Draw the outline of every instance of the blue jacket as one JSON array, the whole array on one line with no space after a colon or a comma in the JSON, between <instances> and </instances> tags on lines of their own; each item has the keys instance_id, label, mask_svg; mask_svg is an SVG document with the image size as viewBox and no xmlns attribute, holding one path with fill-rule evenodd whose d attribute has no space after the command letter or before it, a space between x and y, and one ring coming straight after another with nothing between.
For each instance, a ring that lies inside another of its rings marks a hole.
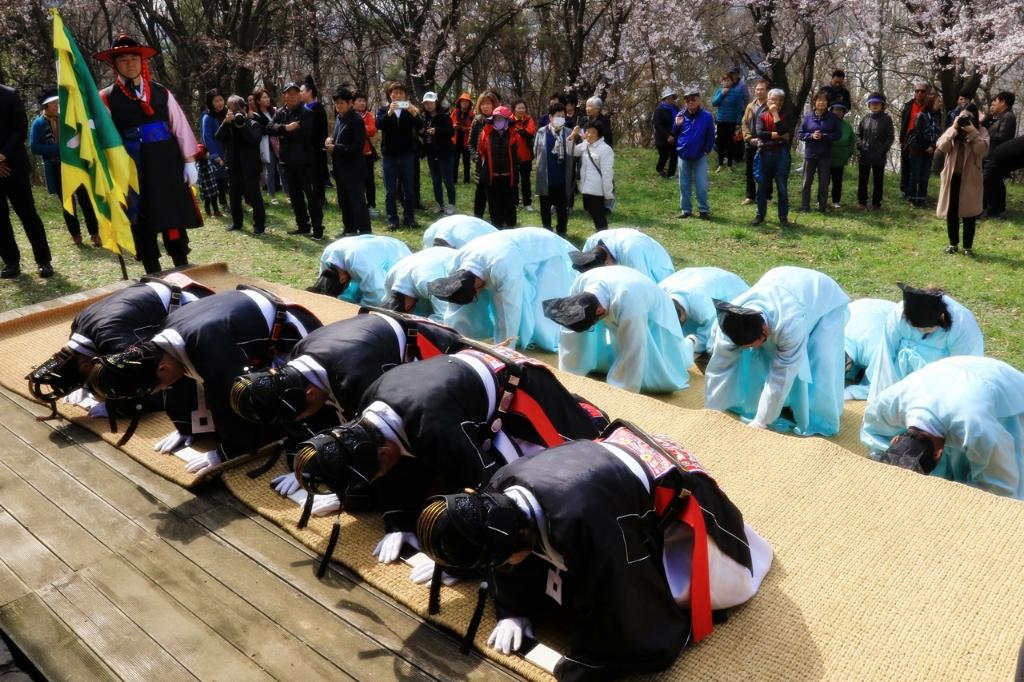
<instances>
[{"instance_id":1,"label":"blue jacket","mask_svg":"<svg viewBox=\"0 0 1024 682\"><path fill-rule=\"evenodd\" d=\"M805 159L810 160L831 156L831 149L833 141L837 140L841 137L840 120L828 110L820 118L814 110L804 116L799 128L798 139L805 142L805 150L804 155ZM818 140L812 139L812 134L818 130L822 131L822 137Z\"/></svg>"},{"instance_id":2,"label":"blue jacket","mask_svg":"<svg viewBox=\"0 0 1024 682\"><path fill-rule=\"evenodd\" d=\"M672 135L676 137L676 145L677 155L684 160L696 160L709 154L713 150L715 133L715 122L710 112L703 108L699 109L692 118L685 108L681 110L683 114L683 122L679 124L673 124Z\"/></svg>"},{"instance_id":3,"label":"blue jacket","mask_svg":"<svg viewBox=\"0 0 1024 682\"><path fill-rule=\"evenodd\" d=\"M748 101L748 95L745 83L741 81L730 87L728 92L723 95L721 85L716 90L711 101L712 106L717 107L716 122L740 124Z\"/></svg>"},{"instance_id":4,"label":"blue jacket","mask_svg":"<svg viewBox=\"0 0 1024 682\"><path fill-rule=\"evenodd\" d=\"M33 121L30 131L29 144L32 153L41 157L43 161L43 166L48 192L52 194L56 193L57 181L56 175L59 161L59 145L46 142L49 125L44 116L40 115Z\"/></svg>"},{"instance_id":5,"label":"blue jacket","mask_svg":"<svg viewBox=\"0 0 1024 682\"><path fill-rule=\"evenodd\" d=\"M208 112L204 112L201 117L200 125L202 142L206 147L214 174L217 179L223 179L227 177L227 171L226 167L215 162L218 158L226 160L223 145L216 137L216 133L220 126L221 122Z\"/></svg>"}]
</instances>

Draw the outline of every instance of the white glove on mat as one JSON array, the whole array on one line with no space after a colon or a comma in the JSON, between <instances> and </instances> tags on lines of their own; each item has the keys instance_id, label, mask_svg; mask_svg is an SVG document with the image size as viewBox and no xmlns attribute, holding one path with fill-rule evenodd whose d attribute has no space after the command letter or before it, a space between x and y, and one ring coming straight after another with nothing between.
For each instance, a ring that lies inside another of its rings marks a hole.
<instances>
[{"instance_id":1,"label":"white glove on mat","mask_svg":"<svg viewBox=\"0 0 1024 682\"><path fill-rule=\"evenodd\" d=\"M529 619L522 617L500 619L488 639L488 645L506 655L519 650L521 646L524 633L532 638L533 634Z\"/></svg>"},{"instance_id":2,"label":"white glove on mat","mask_svg":"<svg viewBox=\"0 0 1024 682\"><path fill-rule=\"evenodd\" d=\"M403 543L407 543L419 550L419 544L415 533L409 532L392 532L386 534L377 544L372 554L377 557L380 563L392 563L399 559L399 556Z\"/></svg>"},{"instance_id":3,"label":"white glove on mat","mask_svg":"<svg viewBox=\"0 0 1024 682\"><path fill-rule=\"evenodd\" d=\"M170 453L180 448L189 446L193 441L192 437L181 433L176 430L157 442L153 447L154 451L165 454Z\"/></svg>"},{"instance_id":4,"label":"white glove on mat","mask_svg":"<svg viewBox=\"0 0 1024 682\"><path fill-rule=\"evenodd\" d=\"M83 387L68 394L61 400L61 402L72 405L76 405L88 399L93 397L89 389Z\"/></svg>"},{"instance_id":5,"label":"white glove on mat","mask_svg":"<svg viewBox=\"0 0 1024 682\"><path fill-rule=\"evenodd\" d=\"M752 420L746 424L748 427L756 429L763 430L767 429L767 426L756 420Z\"/></svg>"},{"instance_id":6,"label":"white glove on mat","mask_svg":"<svg viewBox=\"0 0 1024 682\"><path fill-rule=\"evenodd\" d=\"M289 473L273 478L270 484L278 494L286 497L299 490L300 486L299 482L293 473Z\"/></svg>"},{"instance_id":7,"label":"white glove on mat","mask_svg":"<svg viewBox=\"0 0 1024 682\"><path fill-rule=\"evenodd\" d=\"M223 459L217 450L215 449L201 454L187 462L185 468L187 472L198 475L210 468L218 465L222 463Z\"/></svg>"},{"instance_id":8,"label":"white glove on mat","mask_svg":"<svg viewBox=\"0 0 1024 682\"><path fill-rule=\"evenodd\" d=\"M322 495L315 495L311 510L311 514L317 516L325 516L338 511L340 508L340 501L336 494L324 494Z\"/></svg>"}]
</instances>

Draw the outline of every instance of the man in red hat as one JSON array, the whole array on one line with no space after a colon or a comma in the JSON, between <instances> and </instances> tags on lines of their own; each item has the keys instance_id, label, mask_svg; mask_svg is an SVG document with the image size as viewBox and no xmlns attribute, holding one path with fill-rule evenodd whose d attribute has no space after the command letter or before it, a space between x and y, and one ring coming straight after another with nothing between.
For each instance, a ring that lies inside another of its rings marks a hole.
<instances>
[{"instance_id":1,"label":"man in red hat","mask_svg":"<svg viewBox=\"0 0 1024 682\"><path fill-rule=\"evenodd\" d=\"M191 188L198 181L194 159L197 149L196 139L181 107L168 89L150 79L147 60L156 55L158 50L139 43L128 35L119 35L110 49L95 54L96 60L112 64L116 81L101 92L128 152L136 164L139 186L138 194L130 192L128 209L137 256L148 274L161 271L160 254L155 235L162 233L165 249L176 266L186 265L189 250L186 228L202 227L203 221Z\"/></svg>"}]
</instances>

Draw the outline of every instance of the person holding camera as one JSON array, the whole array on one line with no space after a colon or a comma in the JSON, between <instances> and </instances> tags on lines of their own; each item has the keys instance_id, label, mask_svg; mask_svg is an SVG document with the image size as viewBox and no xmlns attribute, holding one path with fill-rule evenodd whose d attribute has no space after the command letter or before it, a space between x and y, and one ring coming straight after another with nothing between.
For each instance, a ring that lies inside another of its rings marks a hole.
<instances>
[{"instance_id":1,"label":"person holding camera","mask_svg":"<svg viewBox=\"0 0 1024 682\"><path fill-rule=\"evenodd\" d=\"M967 256L973 256L973 243L977 216L982 213L983 199L983 178L982 163L989 150L989 131L978 124L978 107L969 103L960 113L949 128L938 139L935 147L946 154L946 160L941 176L940 190L936 210L936 216L946 218L949 243L944 252L948 254L957 254L960 241L960 223L963 222L963 253Z\"/></svg>"},{"instance_id":2,"label":"person holding camera","mask_svg":"<svg viewBox=\"0 0 1024 682\"><path fill-rule=\"evenodd\" d=\"M227 114L215 133L215 138L222 145L228 171L229 199L232 222L227 231L238 231L242 229L244 213L242 199L253 208L254 235L263 234L265 227L265 208L260 188L260 179L263 165L260 154L260 147L264 132L256 112L247 113L246 101L238 95L231 95L227 101Z\"/></svg>"},{"instance_id":3,"label":"person holding camera","mask_svg":"<svg viewBox=\"0 0 1024 682\"><path fill-rule=\"evenodd\" d=\"M306 108L300 100L299 86L291 81L284 88L285 106L278 110L271 124L266 127L268 134L280 137L280 164L283 168L289 197L298 228L288 234L309 235L316 240L323 240L323 215L314 164L312 137L313 127L313 112Z\"/></svg>"},{"instance_id":4,"label":"person holding camera","mask_svg":"<svg viewBox=\"0 0 1024 682\"><path fill-rule=\"evenodd\" d=\"M996 95L991 104L988 113L980 113L979 122L988 131L990 142L990 151L994 151L1001 145L1013 139L1016 134L1017 121L1012 109L1015 102L1015 96L1012 92L1002 91ZM988 218L1001 218L1006 210L1006 192L1005 181L1007 174L998 164L986 158L983 169L984 183L984 207Z\"/></svg>"},{"instance_id":5,"label":"person holding camera","mask_svg":"<svg viewBox=\"0 0 1024 682\"><path fill-rule=\"evenodd\" d=\"M403 210L403 226L413 228L419 228L415 221L417 148L418 132L421 126L418 108L407 99L407 90L401 83L393 82L386 87L389 104L378 109L376 116L377 129L381 131L382 166L385 188L385 199L389 230L398 230L399 222L397 204L399 186L401 182Z\"/></svg>"},{"instance_id":6,"label":"person holding camera","mask_svg":"<svg viewBox=\"0 0 1024 682\"><path fill-rule=\"evenodd\" d=\"M338 202L342 217L343 231L341 236L372 233L366 198L366 186L367 166L362 157L366 140L366 130L363 118L354 108L355 95L348 88L340 87L332 94L336 115L332 136L325 141L327 153L333 161L333 171Z\"/></svg>"},{"instance_id":7,"label":"person holding camera","mask_svg":"<svg viewBox=\"0 0 1024 682\"><path fill-rule=\"evenodd\" d=\"M455 212L456 190L455 185L455 165L452 160L454 149L453 137L455 132L450 115L440 102L437 93L431 91L424 94L422 101L423 106L421 135L422 145L430 173L436 206L433 213L452 216ZM447 205L445 201L445 191L447 195Z\"/></svg>"}]
</instances>

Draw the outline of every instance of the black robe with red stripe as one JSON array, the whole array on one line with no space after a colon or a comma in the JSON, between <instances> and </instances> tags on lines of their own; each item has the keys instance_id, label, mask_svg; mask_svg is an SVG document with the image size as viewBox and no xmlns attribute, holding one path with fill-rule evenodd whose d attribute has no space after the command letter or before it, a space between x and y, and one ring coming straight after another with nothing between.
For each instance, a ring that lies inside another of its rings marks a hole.
<instances>
[{"instance_id":1,"label":"black robe with red stripe","mask_svg":"<svg viewBox=\"0 0 1024 682\"><path fill-rule=\"evenodd\" d=\"M411 458L403 457L389 473L375 481L373 485L388 531L413 531L424 501L432 493L448 494L483 485L505 460L492 446L488 418L488 395L479 375L471 366L450 356L440 356L420 362L405 364L383 374L364 394L361 409L376 401L384 402L402 418ZM599 435L591 416L557 380L548 368L532 365L521 365L522 377L518 390L531 398L530 409L520 413L510 412L502 418L502 429L506 435L543 446L574 439L592 439ZM506 369L498 372L499 385L496 395L500 398L503 375Z\"/></svg>"},{"instance_id":2,"label":"black robe with red stripe","mask_svg":"<svg viewBox=\"0 0 1024 682\"><path fill-rule=\"evenodd\" d=\"M668 668L691 639L691 614L676 603L668 584L663 563L663 531L658 528L655 497L620 459L597 442L576 441L512 462L496 472L486 489L498 493L516 485L531 492L542 510L549 542L564 562L564 572L535 553L509 570L494 571L490 583L500 618L515 616L532 617L558 607L569 623L569 648L554 672L559 680L606 679ZM749 553L726 534L710 516L716 513L730 533L743 535L742 515L707 475L689 473L683 486L692 490L704 511L709 535L729 554L750 567Z\"/></svg>"},{"instance_id":3,"label":"black robe with red stripe","mask_svg":"<svg viewBox=\"0 0 1024 682\"><path fill-rule=\"evenodd\" d=\"M403 363L405 359L399 353L398 338L392 325L378 314L368 313L337 321L314 331L297 343L289 355L289 361L307 354L324 368L337 406L346 419L353 419L357 415L365 390L384 373ZM450 328L425 320L396 315L390 317L401 326L409 341L409 328L416 327L417 356L424 359L456 351L461 347L460 335ZM291 425L288 430L290 439L297 442L340 423L336 409L328 405L306 423Z\"/></svg>"}]
</instances>

